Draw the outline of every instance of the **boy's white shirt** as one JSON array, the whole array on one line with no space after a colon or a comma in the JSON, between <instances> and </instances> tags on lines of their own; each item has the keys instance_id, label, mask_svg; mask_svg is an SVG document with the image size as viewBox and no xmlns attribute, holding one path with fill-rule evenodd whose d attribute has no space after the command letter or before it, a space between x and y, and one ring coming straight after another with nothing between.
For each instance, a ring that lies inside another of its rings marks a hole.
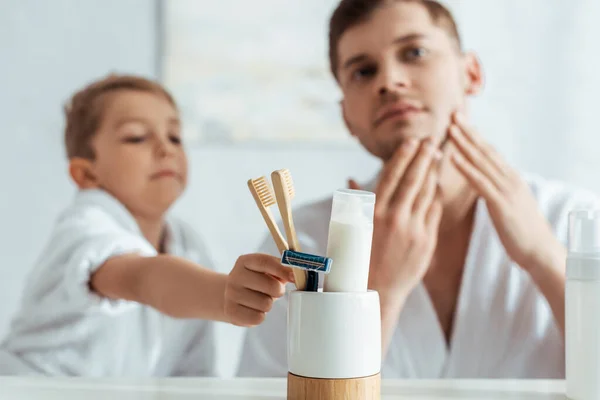
<instances>
[{"instance_id":1,"label":"boy's white shirt","mask_svg":"<svg viewBox=\"0 0 600 400\"><path fill-rule=\"evenodd\" d=\"M564 343L547 302L527 273L509 259L498 237L483 200L479 200L457 305L450 345L446 341L427 291L422 283L411 293L402 312L382 367L382 377L387 378L549 378L564 378ZM247 331L238 376L287 376L286 349L286 330L287 298L276 302L263 324ZM600 199L591 193L534 176L527 176L527 180L540 207L560 241L567 245L568 212L575 208L600 207ZM331 207L331 198L299 208L295 213L294 219L303 251L325 256ZM260 252L278 254L271 239L267 238L261 247Z\"/></svg>"},{"instance_id":2,"label":"boy's white shirt","mask_svg":"<svg viewBox=\"0 0 600 400\"><path fill-rule=\"evenodd\" d=\"M21 306L12 322L8 335L0 344L0 375L17 374L67 375L93 377L196 376L215 376L215 358L214 325L211 321L197 320L177 320L164 315L150 307L130 301L116 301L101 297L89 289L90 275L110 258L118 255L135 253L145 256L154 256L158 253L143 236L134 218L120 202L103 190L86 190L78 193L74 201L60 216L48 243L31 272L22 296ZM168 218L167 252L187 259L207 267L211 267L209 256L202 242L192 229L176 219Z\"/></svg>"}]
</instances>

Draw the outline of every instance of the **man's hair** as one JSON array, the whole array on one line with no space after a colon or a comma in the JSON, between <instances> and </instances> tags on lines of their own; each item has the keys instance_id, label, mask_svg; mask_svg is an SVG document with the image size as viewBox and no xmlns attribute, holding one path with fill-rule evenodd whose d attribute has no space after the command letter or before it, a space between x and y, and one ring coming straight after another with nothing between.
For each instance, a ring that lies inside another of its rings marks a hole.
<instances>
[{"instance_id":1,"label":"man's hair","mask_svg":"<svg viewBox=\"0 0 600 400\"><path fill-rule=\"evenodd\" d=\"M330 67L333 74L337 79L338 59L338 47L339 41L343 34L349 29L368 20L375 10L383 6L395 3L414 3L422 5L426 9L434 24L440 27L446 31L450 37L456 41L459 48L461 48L461 41L456 22L450 11L443 5L437 1L433 0L341 0L331 17L329 27L329 51Z\"/></svg>"},{"instance_id":2,"label":"man's hair","mask_svg":"<svg viewBox=\"0 0 600 400\"><path fill-rule=\"evenodd\" d=\"M163 97L176 108L176 103L166 89L156 82L139 76L110 74L104 78L93 82L74 94L64 109L66 121L64 141L68 158L81 157L92 160L94 159L94 153L91 143L92 139L101 125L110 95L122 90L131 90L152 93Z\"/></svg>"}]
</instances>

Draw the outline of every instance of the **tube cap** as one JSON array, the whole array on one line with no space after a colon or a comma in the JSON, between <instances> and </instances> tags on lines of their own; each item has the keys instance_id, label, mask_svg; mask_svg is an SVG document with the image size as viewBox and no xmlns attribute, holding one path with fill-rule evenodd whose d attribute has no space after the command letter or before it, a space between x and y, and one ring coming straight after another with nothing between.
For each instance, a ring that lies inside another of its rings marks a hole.
<instances>
[{"instance_id":1,"label":"tube cap","mask_svg":"<svg viewBox=\"0 0 600 400\"><path fill-rule=\"evenodd\" d=\"M566 271L567 279L576 280L600 280L600 210L594 209L587 210L574 210L569 213L568 238L568 254L566 262Z\"/></svg>"},{"instance_id":2,"label":"tube cap","mask_svg":"<svg viewBox=\"0 0 600 400\"><path fill-rule=\"evenodd\" d=\"M367 191L348 189L339 189L334 193L333 198L331 220L354 225L363 223L370 224L373 222L373 218L375 202L375 194L371 192Z\"/></svg>"},{"instance_id":3,"label":"tube cap","mask_svg":"<svg viewBox=\"0 0 600 400\"><path fill-rule=\"evenodd\" d=\"M595 255L600 257L600 210L574 210L569 213L568 242L568 249L569 253L593 256Z\"/></svg>"}]
</instances>

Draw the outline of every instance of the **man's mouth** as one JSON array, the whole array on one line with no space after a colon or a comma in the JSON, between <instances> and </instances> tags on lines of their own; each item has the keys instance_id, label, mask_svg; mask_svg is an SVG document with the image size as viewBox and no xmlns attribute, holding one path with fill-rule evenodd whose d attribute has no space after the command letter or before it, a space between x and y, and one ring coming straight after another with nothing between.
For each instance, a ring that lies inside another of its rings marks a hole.
<instances>
[{"instance_id":1,"label":"man's mouth","mask_svg":"<svg viewBox=\"0 0 600 400\"><path fill-rule=\"evenodd\" d=\"M407 103L396 103L396 104L383 108L376 116L374 125L378 126L387 121L392 120L406 120L423 111L423 109L413 104Z\"/></svg>"}]
</instances>

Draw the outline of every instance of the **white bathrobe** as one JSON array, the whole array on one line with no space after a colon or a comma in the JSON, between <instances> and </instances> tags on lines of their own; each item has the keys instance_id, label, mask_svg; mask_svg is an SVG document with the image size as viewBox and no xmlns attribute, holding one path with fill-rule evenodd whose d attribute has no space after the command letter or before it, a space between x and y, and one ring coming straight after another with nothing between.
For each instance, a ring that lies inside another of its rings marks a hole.
<instances>
[{"instance_id":1,"label":"white bathrobe","mask_svg":"<svg viewBox=\"0 0 600 400\"><path fill-rule=\"evenodd\" d=\"M198 376L215 374L213 322L198 320L176 320L161 314L152 308L134 302L110 300L99 296L89 289L90 275L107 260L116 255L136 253L145 256L154 256L157 252L143 236L134 218L122 204L105 192L98 190L87 190L78 193L74 201L60 216L48 243L31 272L22 296L21 306L12 322L8 335L0 344L0 375L33 374L97 377L131 377L189 375ZM207 266L211 266L208 255L200 239L189 227L174 219L168 219L167 252Z\"/></svg>"},{"instance_id":2,"label":"white bathrobe","mask_svg":"<svg viewBox=\"0 0 600 400\"><path fill-rule=\"evenodd\" d=\"M448 346L426 288L421 284L411 293L401 314L382 368L383 378L564 378L564 343L550 308L545 299L527 273L509 259L497 235L483 200L478 200L474 225L458 299L452 336ZM277 301L263 325L248 330L238 374L242 376L285 376L287 372L286 357L286 317L287 299ZM594 194L534 176L526 178L543 213L549 221L557 237L566 245L568 212L574 208L585 207L600 207L600 201ZM301 207L295 214L295 222L303 251L325 256L331 207L331 199ZM267 237L260 251L277 254L271 239Z\"/></svg>"}]
</instances>

